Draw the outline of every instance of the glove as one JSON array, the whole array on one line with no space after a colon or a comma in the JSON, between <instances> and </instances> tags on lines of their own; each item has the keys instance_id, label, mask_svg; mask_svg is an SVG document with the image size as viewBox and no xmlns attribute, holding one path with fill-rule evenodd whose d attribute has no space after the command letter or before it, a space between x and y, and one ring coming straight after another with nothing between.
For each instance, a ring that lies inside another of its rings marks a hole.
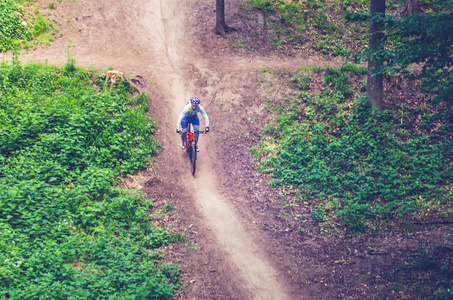
<instances>
[{"instance_id":1,"label":"glove","mask_svg":"<svg viewBox=\"0 0 453 300\"><path fill-rule=\"evenodd\" d=\"M206 133L210 132L209 131L209 127L206 127L205 130Z\"/></svg>"},{"instance_id":2,"label":"glove","mask_svg":"<svg viewBox=\"0 0 453 300\"><path fill-rule=\"evenodd\" d=\"M181 130L177 128L176 131L176 133L180 133L181 131Z\"/></svg>"}]
</instances>

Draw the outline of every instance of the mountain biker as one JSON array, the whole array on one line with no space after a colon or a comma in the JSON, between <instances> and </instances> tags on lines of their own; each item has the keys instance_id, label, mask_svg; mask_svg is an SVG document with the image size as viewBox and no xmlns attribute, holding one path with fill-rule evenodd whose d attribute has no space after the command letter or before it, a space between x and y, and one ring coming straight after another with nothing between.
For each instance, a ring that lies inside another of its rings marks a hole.
<instances>
[{"instance_id":1,"label":"mountain biker","mask_svg":"<svg viewBox=\"0 0 453 300\"><path fill-rule=\"evenodd\" d=\"M205 123L205 132L208 133L209 131L209 119L204 109L200 104L199 98L193 97L186 106L185 106L178 119L177 124L176 132L181 134L181 148L185 150L184 143L184 135L188 132L189 128L189 123L192 123L194 130L194 137L196 144L198 143L199 133L199 122L198 113L201 113L204 119ZM198 144L195 149L199 152ZM182 128L182 132L180 129L180 124Z\"/></svg>"}]
</instances>

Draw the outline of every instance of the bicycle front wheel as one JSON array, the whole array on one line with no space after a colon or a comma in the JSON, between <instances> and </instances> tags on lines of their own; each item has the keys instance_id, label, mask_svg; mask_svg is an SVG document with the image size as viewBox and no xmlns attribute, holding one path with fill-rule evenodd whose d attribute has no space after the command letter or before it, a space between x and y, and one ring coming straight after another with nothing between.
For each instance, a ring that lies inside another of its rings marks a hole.
<instances>
[{"instance_id":1,"label":"bicycle front wheel","mask_svg":"<svg viewBox=\"0 0 453 300\"><path fill-rule=\"evenodd\" d=\"M191 171L192 175L194 175L196 170L196 162L197 154L196 147L195 143L192 143L189 149L189 157L191 164Z\"/></svg>"}]
</instances>

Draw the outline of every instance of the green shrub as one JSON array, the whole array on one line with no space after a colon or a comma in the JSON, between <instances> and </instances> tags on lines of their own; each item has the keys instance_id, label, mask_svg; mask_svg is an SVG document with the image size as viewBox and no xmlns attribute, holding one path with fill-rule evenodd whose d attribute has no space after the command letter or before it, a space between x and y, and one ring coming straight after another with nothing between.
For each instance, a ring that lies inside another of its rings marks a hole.
<instances>
[{"instance_id":1,"label":"green shrub","mask_svg":"<svg viewBox=\"0 0 453 300\"><path fill-rule=\"evenodd\" d=\"M24 0L13 1L9 0L0 0L0 52L18 49L22 46L27 49L31 46L35 46L41 44L49 44L53 39L53 37L56 33L56 29L54 25L46 19L42 13L32 13L28 11L26 4L30 1ZM51 2L48 7L53 7Z\"/></svg>"},{"instance_id":2,"label":"green shrub","mask_svg":"<svg viewBox=\"0 0 453 300\"><path fill-rule=\"evenodd\" d=\"M0 69L0 259L0 297L19 299L45 298L54 299L85 298L109 298L169 299L180 286L178 266L162 265L156 249L168 243L182 238L150 224L148 215L153 205L137 192L127 192L112 186L118 176L135 172L147 166L148 158L157 151L158 144L152 137L155 124L144 115L142 107L133 106L134 101L122 86L110 92L96 93L97 87L92 85L93 74L75 66L75 61L71 61L61 70L51 66L12 64L1 64Z\"/></svg>"},{"instance_id":3,"label":"green shrub","mask_svg":"<svg viewBox=\"0 0 453 300\"><path fill-rule=\"evenodd\" d=\"M0 0L0 52L2 52L13 49L18 40L23 38L25 34L25 27L21 24L21 20L15 12L19 9L16 3L12 1Z\"/></svg>"},{"instance_id":4,"label":"green shrub","mask_svg":"<svg viewBox=\"0 0 453 300\"><path fill-rule=\"evenodd\" d=\"M265 135L262 154L266 155L270 139L276 150L265 157L263 169L272 171L275 177L272 185L291 185L300 188L301 198L316 199L334 209L330 213L337 216L344 225L356 231L366 231L372 222L406 216L414 212L420 212L427 208L450 204L453 199L451 191L453 158L451 129L452 115L451 109L446 109L438 113L429 113L426 109L403 106L392 111L372 112L365 97L360 97L351 101L333 94L325 88L318 96L311 96L307 93L299 94L281 109L276 109L275 124L270 124L262 131ZM327 68L325 75L325 81L337 87L343 93L348 92L343 71ZM312 218L322 220L320 206L313 211ZM411 120L421 120L416 128Z\"/></svg>"}]
</instances>

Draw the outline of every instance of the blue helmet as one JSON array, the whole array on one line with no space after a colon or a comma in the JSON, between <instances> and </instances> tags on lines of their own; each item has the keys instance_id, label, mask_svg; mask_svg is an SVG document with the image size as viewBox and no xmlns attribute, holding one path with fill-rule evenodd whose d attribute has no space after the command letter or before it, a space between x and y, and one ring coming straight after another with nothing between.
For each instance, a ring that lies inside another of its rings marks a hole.
<instances>
[{"instance_id":1,"label":"blue helmet","mask_svg":"<svg viewBox=\"0 0 453 300\"><path fill-rule=\"evenodd\" d=\"M193 97L190 101L192 106L193 106L197 107L200 103L200 102L199 98L195 97Z\"/></svg>"}]
</instances>

